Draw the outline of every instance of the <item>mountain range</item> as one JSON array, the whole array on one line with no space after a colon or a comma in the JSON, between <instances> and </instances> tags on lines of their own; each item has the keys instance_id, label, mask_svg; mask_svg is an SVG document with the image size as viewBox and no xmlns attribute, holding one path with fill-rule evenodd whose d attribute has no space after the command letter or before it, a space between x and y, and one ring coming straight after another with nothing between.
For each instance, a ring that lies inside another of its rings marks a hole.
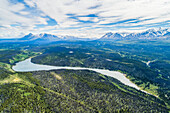
<instances>
[{"instance_id":1,"label":"mountain range","mask_svg":"<svg viewBox=\"0 0 170 113\"><path fill-rule=\"evenodd\" d=\"M170 37L170 33L169 29L161 29L161 28L157 30L155 29L150 29L140 33L117 33L119 32L114 33L110 32L105 34L105 35L98 39L95 40L98 40L102 41L113 40L129 40L146 39L152 40L159 39L169 39ZM66 41L66 40L70 41L74 41L78 40L85 41L94 40L94 37L93 39L87 38L82 38L71 36L60 36L44 33L39 34L35 35L31 33L27 35L26 35L18 40L22 41L20 40L24 41L28 41L41 42L47 42L62 41Z\"/></svg>"},{"instance_id":2,"label":"mountain range","mask_svg":"<svg viewBox=\"0 0 170 113\"><path fill-rule=\"evenodd\" d=\"M98 39L97 38L93 39L89 38L81 38L73 36L60 36L44 33L33 35L35 34L30 33L21 38L15 39L0 39L0 43L7 42L21 42L38 43L49 43L59 41L89 41L93 40L102 41L106 41L123 40L143 40L141 39L148 40L155 40L162 39L160 40L170 39L170 33L169 29L157 29L159 30L154 29L150 29L140 33L117 33L119 32L114 33L110 32L105 34L105 35Z\"/></svg>"},{"instance_id":3,"label":"mountain range","mask_svg":"<svg viewBox=\"0 0 170 113\"><path fill-rule=\"evenodd\" d=\"M28 33L30 34L23 36L25 37L23 37L18 40L27 41L41 42L45 42L43 41L47 42L62 41L66 40L70 41L77 40L84 40L82 41L91 40L88 38L81 38L73 36L66 36L68 35L64 36L60 36L44 33L43 33L35 35L31 33Z\"/></svg>"},{"instance_id":4,"label":"mountain range","mask_svg":"<svg viewBox=\"0 0 170 113\"><path fill-rule=\"evenodd\" d=\"M102 41L109 40L125 40L129 39L127 40L143 39L155 40L156 39L169 39L170 37L170 33L169 29L157 29L159 30L154 29L150 29L143 32L139 33L113 33L111 32L107 33L98 40L104 40Z\"/></svg>"}]
</instances>

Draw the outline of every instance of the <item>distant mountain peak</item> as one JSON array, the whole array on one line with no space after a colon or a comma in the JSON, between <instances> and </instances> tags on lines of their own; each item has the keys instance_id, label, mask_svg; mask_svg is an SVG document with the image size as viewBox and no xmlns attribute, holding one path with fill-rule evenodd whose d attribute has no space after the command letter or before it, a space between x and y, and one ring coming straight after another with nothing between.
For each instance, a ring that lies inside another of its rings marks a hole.
<instances>
[{"instance_id":1,"label":"distant mountain peak","mask_svg":"<svg viewBox=\"0 0 170 113\"><path fill-rule=\"evenodd\" d=\"M38 43L42 42L40 43L46 43L58 41L70 40L71 41L82 40L86 41L91 39L87 38L82 38L71 36L59 36L51 34L45 33L36 34L28 33L30 34L26 35L23 37L17 40L21 40L27 42L31 42L29 41Z\"/></svg>"},{"instance_id":2,"label":"distant mountain peak","mask_svg":"<svg viewBox=\"0 0 170 113\"><path fill-rule=\"evenodd\" d=\"M30 36L34 34L30 33L28 35Z\"/></svg>"},{"instance_id":3,"label":"distant mountain peak","mask_svg":"<svg viewBox=\"0 0 170 113\"><path fill-rule=\"evenodd\" d=\"M169 39L170 37L170 33L168 28L166 29L161 28L157 29L149 29L145 31L138 33L120 33L116 32L116 33L109 32L107 33L98 40L124 40L129 39L127 40L134 39Z\"/></svg>"},{"instance_id":4,"label":"distant mountain peak","mask_svg":"<svg viewBox=\"0 0 170 113\"><path fill-rule=\"evenodd\" d=\"M119 39L123 38L121 34L117 33L107 32L109 33L106 33L102 38L101 36L101 40L106 40L104 39L110 40L115 39Z\"/></svg>"},{"instance_id":5,"label":"distant mountain peak","mask_svg":"<svg viewBox=\"0 0 170 113\"><path fill-rule=\"evenodd\" d=\"M112 32L108 32L108 33L105 34L107 35L113 35L113 33Z\"/></svg>"}]
</instances>

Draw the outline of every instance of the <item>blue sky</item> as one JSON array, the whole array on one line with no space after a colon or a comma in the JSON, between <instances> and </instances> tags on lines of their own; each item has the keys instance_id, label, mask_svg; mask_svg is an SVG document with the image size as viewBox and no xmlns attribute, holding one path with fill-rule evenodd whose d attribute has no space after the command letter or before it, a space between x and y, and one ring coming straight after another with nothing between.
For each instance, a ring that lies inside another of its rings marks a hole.
<instances>
[{"instance_id":1,"label":"blue sky","mask_svg":"<svg viewBox=\"0 0 170 113\"><path fill-rule=\"evenodd\" d=\"M108 32L139 32L147 29L154 28L160 28L158 27L169 28L170 26L170 0L0 0L0 38L17 38L21 37L30 32L36 34L44 32L59 35L69 35L88 38L99 37Z\"/></svg>"}]
</instances>

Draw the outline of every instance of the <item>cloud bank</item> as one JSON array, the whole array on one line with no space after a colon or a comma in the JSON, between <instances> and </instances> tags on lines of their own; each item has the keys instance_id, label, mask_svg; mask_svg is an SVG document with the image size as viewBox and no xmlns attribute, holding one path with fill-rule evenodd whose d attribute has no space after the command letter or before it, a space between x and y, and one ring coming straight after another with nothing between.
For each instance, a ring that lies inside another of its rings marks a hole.
<instances>
[{"instance_id":1,"label":"cloud bank","mask_svg":"<svg viewBox=\"0 0 170 113\"><path fill-rule=\"evenodd\" d=\"M35 33L40 33L45 32L60 35L70 35L89 38L94 37L99 37L105 33L110 31L114 32L121 31L136 32L147 29L152 28L156 28L163 27L167 28L170 27L170 0L0 0L0 38L11 38L20 37L30 32Z\"/></svg>"}]
</instances>

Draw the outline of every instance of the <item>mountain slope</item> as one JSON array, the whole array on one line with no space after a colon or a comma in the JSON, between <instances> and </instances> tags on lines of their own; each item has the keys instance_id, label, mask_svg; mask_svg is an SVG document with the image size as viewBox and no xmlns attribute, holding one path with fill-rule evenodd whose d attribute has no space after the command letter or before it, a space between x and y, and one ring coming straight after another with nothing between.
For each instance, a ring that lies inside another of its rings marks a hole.
<instances>
[{"instance_id":1,"label":"mountain slope","mask_svg":"<svg viewBox=\"0 0 170 113\"><path fill-rule=\"evenodd\" d=\"M115 40L122 39L124 37L122 36L118 33L114 33L108 32L110 33L106 33L102 38L101 36L100 40L110 40L114 39Z\"/></svg>"},{"instance_id":2,"label":"mountain slope","mask_svg":"<svg viewBox=\"0 0 170 113\"><path fill-rule=\"evenodd\" d=\"M22 38L18 39L18 41L24 41L38 43L46 43L58 41L75 41L84 40L85 41L90 40L92 39L86 38L82 38L71 36L58 36L45 33L41 33L41 34L34 35L31 33L27 35L26 35Z\"/></svg>"},{"instance_id":3,"label":"mountain slope","mask_svg":"<svg viewBox=\"0 0 170 113\"><path fill-rule=\"evenodd\" d=\"M168 29L160 29L156 30L154 29L150 29L143 32L139 33L110 33L112 32L107 33L98 40L104 40L102 41L107 40L105 41L110 40L125 40L129 39L127 40L140 39L146 39L151 40L155 39L153 40L158 39L169 39L170 37L170 33Z\"/></svg>"},{"instance_id":4,"label":"mountain slope","mask_svg":"<svg viewBox=\"0 0 170 113\"><path fill-rule=\"evenodd\" d=\"M18 78L22 81L17 81L13 83L0 84L0 89L1 87L0 94L1 92L0 101L0 111L3 112L62 112L99 112L103 113L108 112L139 112L137 113L144 112L163 112L165 113L169 110L165 107L164 102L152 96L145 94L141 92L137 92L133 89L129 88L126 86L122 85L116 80L110 77L105 76L94 72L88 71L58 70L53 70L51 71L40 71L28 73L18 73Z\"/></svg>"},{"instance_id":5,"label":"mountain slope","mask_svg":"<svg viewBox=\"0 0 170 113\"><path fill-rule=\"evenodd\" d=\"M62 39L57 36L49 34L44 33L36 35L34 35L31 33L27 35L20 39L19 40L29 41L33 41L37 42L35 41L39 42L37 41L44 42L42 41L47 42L51 42L60 40Z\"/></svg>"},{"instance_id":6,"label":"mountain slope","mask_svg":"<svg viewBox=\"0 0 170 113\"><path fill-rule=\"evenodd\" d=\"M83 70L84 71L76 70L55 70L47 71L25 72L15 72L11 70L11 66L18 61L25 58L37 55L38 54L28 54L25 49L22 54L15 45L14 50L1 50L0 59L0 112L14 112L18 113L27 112L50 112L54 113L59 112L87 112L91 113L96 112L106 113L121 112L139 113L146 112L155 112L168 113L169 110L165 104L164 101L151 95L141 92L130 87L124 85L120 82L114 78L102 75L91 71ZM89 58L90 53L96 54L93 58L97 58L99 61L103 60L101 56L101 52L87 51L89 50L81 49L73 50L75 49L61 47L59 48L52 46L50 50L47 46L48 52L52 53L51 49L52 50L60 55L50 54L45 52L45 55L47 55L51 58L56 58L57 60L52 60L46 59L45 61L51 64L53 63L57 63L56 61L60 59L60 57L70 57L67 55L71 55L71 63L77 65L76 62L82 64L82 61L74 59L72 56L76 57L76 55L72 54L77 52L78 58L86 58L87 56L89 62L93 62L93 59ZM108 57L115 59L120 56L114 54L108 55L103 53ZM31 49L44 51L39 48L36 49L32 47L27 51L31 51ZM123 65L129 65L129 62L122 61ZM117 62L113 63L110 63L109 67L113 65L119 63ZM106 61L100 64L105 64L112 61ZM86 53L81 55L80 51ZM140 62L136 65L142 65ZM69 53L68 54L63 54L63 52ZM69 51L74 51L70 54ZM98 57L94 57L97 55ZM120 67L121 65L117 66ZM63 59L60 60L63 61Z\"/></svg>"}]
</instances>

